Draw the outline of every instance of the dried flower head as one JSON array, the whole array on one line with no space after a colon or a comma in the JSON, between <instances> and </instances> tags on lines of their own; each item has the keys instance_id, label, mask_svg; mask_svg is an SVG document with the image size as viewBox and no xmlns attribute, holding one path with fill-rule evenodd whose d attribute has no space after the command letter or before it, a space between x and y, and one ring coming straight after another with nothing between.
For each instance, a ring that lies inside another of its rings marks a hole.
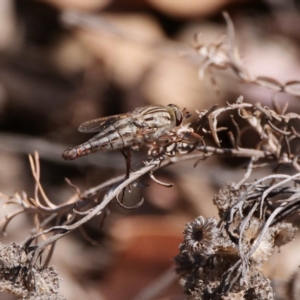
<instances>
[{"instance_id":1,"label":"dried flower head","mask_svg":"<svg viewBox=\"0 0 300 300\"><path fill-rule=\"evenodd\" d=\"M258 247L252 255L251 260L257 264L261 264L262 262L266 261L273 252L274 248L274 240L272 235L271 234L270 229L268 229ZM247 228L243 231L243 244L244 252L247 253L256 242L258 238L264 223L263 221L256 218L251 218L250 223Z\"/></svg>"},{"instance_id":2,"label":"dried flower head","mask_svg":"<svg viewBox=\"0 0 300 300\"><path fill-rule=\"evenodd\" d=\"M254 263L254 260L256 264L260 264L268 259L271 254L273 253L275 245L279 247L289 242L295 238L295 234L297 229L289 223L284 223L280 222L274 226L268 228L263 237L263 238L258 247L252 255L251 258ZM251 247L255 244L263 227L265 223L263 221L256 218L252 218L248 227L243 233L243 239L244 251L249 251Z\"/></svg>"},{"instance_id":3,"label":"dried flower head","mask_svg":"<svg viewBox=\"0 0 300 300\"><path fill-rule=\"evenodd\" d=\"M198 270L200 266L204 264L205 262L204 257L199 254L195 254L191 255L186 249L185 251L185 246L184 244L180 244L180 254L175 257L176 271L178 274L182 275L186 274L193 273Z\"/></svg>"},{"instance_id":4,"label":"dried flower head","mask_svg":"<svg viewBox=\"0 0 300 300\"><path fill-rule=\"evenodd\" d=\"M245 300L245 292L243 289L242 291L235 293L228 293L228 295L226 295L222 296L221 300Z\"/></svg>"},{"instance_id":5,"label":"dried flower head","mask_svg":"<svg viewBox=\"0 0 300 300\"><path fill-rule=\"evenodd\" d=\"M215 294L217 289L221 282L223 276L226 271L237 261L238 257L229 255L225 256L216 254L211 256L205 261L205 258L203 257L202 265L189 273L181 274L180 283L183 287L185 293L189 295L188 299L194 300L195 299L217 299ZM238 292L242 289L238 287L237 288L233 287L234 292Z\"/></svg>"},{"instance_id":6,"label":"dried flower head","mask_svg":"<svg viewBox=\"0 0 300 300\"><path fill-rule=\"evenodd\" d=\"M231 182L229 182L226 186L221 189L220 189L219 193L214 195L213 201L214 203L217 207L219 211L219 216L222 217L224 213L225 212L236 202L238 198L244 190L244 186L243 186L238 189L235 188L235 183Z\"/></svg>"},{"instance_id":7,"label":"dried flower head","mask_svg":"<svg viewBox=\"0 0 300 300\"><path fill-rule=\"evenodd\" d=\"M194 254L211 255L214 253L214 249L215 239L219 231L216 226L218 224L214 218L209 218L205 219L205 218L199 215L194 221L187 223L184 232L185 235L184 240L184 244L187 251L192 255Z\"/></svg>"},{"instance_id":8,"label":"dried flower head","mask_svg":"<svg viewBox=\"0 0 300 300\"><path fill-rule=\"evenodd\" d=\"M0 243L0 291L16 296L19 299L50 299L61 300L66 299L62 296L58 295L58 291L61 279L60 279L56 270L52 267L33 267L30 265L31 261L28 257L22 246L16 243L12 243L8 245L4 245Z\"/></svg>"},{"instance_id":9,"label":"dried flower head","mask_svg":"<svg viewBox=\"0 0 300 300\"><path fill-rule=\"evenodd\" d=\"M249 299L272 300L274 299L274 294L273 290L271 286L271 282L268 278L263 275L258 271L251 275L251 277L249 283L250 288L247 290L247 294L245 298L245 299Z\"/></svg>"}]
</instances>

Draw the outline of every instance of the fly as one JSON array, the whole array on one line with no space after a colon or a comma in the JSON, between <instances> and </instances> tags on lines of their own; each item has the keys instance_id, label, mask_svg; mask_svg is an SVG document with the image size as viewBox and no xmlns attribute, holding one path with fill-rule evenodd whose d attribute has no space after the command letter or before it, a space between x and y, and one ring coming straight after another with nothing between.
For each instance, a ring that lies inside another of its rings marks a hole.
<instances>
[{"instance_id":1,"label":"fly","mask_svg":"<svg viewBox=\"0 0 300 300\"><path fill-rule=\"evenodd\" d=\"M173 104L170 104L166 106L153 105L144 107L136 108L133 112L96 119L88 121L80 125L78 129L81 132L99 132L99 133L84 143L67 150L62 154L63 159L72 160L85 155L99 151L108 151L128 149L131 150L137 150L144 144L155 142L158 138L167 133L173 128L180 125L185 117L186 119L191 115L184 109L180 111L179 107Z\"/></svg>"}]
</instances>

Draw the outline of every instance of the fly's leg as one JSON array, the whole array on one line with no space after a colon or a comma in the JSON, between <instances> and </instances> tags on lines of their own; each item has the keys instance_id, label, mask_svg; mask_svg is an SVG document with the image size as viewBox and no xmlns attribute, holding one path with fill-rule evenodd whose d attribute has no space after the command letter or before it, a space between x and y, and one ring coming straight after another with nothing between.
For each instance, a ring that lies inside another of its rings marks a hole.
<instances>
[{"instance_id":1,"label":"fly's leg","mask_svg":"<svg viewBox=\"0 0 300 300\"><path fill-rule=\"evenodd\" d=\"M124 157L126 161L126 179L128 179L130 174L131 168L131 163L132 151L129 147L127 150L128 151L121 150L121 152Z\"/></svg>"},{"instance_id":2,"label":"fly's leg","mask_svg":"<svg viewBox=\"0 0 300 300\"><path fill-rule=\"evenodd\" d=\"M131 168L131 161L132 153L134 149L138 149L138 146L133 146L130 148L128 148L126 152L123 150L121 150L121 152L126 160L126 179L128 179L130 174ZM123 208L129 210L131 210L139 208L144 202L144 198L141 199L136 205L129 207L123 204L123 201L125 196L125 192L127 187L122 188L122 192L121 199L119 199L119 195L116 196L117 203ZM128 187L129 192L131 191L131 187L129 184Z\"/></svg>"},{"instance_id":3,"label":"fly's leg","mask_svg":"<svg viewBox=\"0 0 300 300\"><path fill-rule=\"evenodd\" d=\"M129 148L125 150L121 150L121 152L124 157L126 161L126 177L124 178L128 179L130 174L131 166L132 150ZM121 199L120 201L122 204L125 196L126 186L122 191ZM129 188L130 190L130 187Z\"/></svg>"},{"instance_id":4,"label":"fly's leg","mask_svg":"<svg viewBox=\"0 0 300 300\"><path fill-rule=\"evenodd\" d=\"M126 161L126 179L128 179L130 174L131 168L131 164L132 150L129 148L125 150L127 150L128 151L122 150L120 150ZM108 216L109 215L112 208L113 202L110 202L106 207L102 218L100 222L100 229L102 229L105 221ZM122 204L125 196L126 186L122 191L121 198L119 201L117 197L117 199L118 203L124 208L126 208L125 206L123 207ZM137 209L143 203L143 199L136 207ZM133 210L135 208L134 206Z\"/></svg>"}]
</instances>

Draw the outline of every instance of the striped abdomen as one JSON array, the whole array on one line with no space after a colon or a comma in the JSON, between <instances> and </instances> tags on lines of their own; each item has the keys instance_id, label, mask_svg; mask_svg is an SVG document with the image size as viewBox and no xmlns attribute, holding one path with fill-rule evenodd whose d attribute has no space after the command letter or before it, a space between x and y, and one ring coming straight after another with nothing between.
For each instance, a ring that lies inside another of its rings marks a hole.
<instances>
[{"instance_id":1,"label":"striped abdomen","mask_svg":"<svg viewBox=\"0 0 300 300\"><path fill-rule=\"evenodd\" d=\"M143 136L137 136L137 131L135 127L131 125L123 123L117 124L104 129L104 130L86 142L75 147L71 149L67 149L62 155L64 159L75 159L82 156L99 151L105 151L119 150L133 146L140 146L144 141Z\"/></svg>"}]
</instances>

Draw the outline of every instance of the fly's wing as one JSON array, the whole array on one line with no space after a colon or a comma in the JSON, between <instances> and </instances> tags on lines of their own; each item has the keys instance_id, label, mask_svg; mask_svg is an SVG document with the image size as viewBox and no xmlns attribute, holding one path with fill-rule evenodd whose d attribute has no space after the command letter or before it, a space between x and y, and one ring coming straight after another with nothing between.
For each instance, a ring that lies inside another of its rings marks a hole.
<instances>
[{"instance_id":1,"label":"fly's wing","mask_svg":"<svg viewBox=\"0 0 300 300\"><path fill-rule=\"evenodd\" d=\"M92 120L85 122L79 126L78 130L81 132L100 132L110 126L114 124L119 120L126 118L130 115L128 114L119 114L121 115L116 115L100 118Z\"/></svg>"}]
</instances>

